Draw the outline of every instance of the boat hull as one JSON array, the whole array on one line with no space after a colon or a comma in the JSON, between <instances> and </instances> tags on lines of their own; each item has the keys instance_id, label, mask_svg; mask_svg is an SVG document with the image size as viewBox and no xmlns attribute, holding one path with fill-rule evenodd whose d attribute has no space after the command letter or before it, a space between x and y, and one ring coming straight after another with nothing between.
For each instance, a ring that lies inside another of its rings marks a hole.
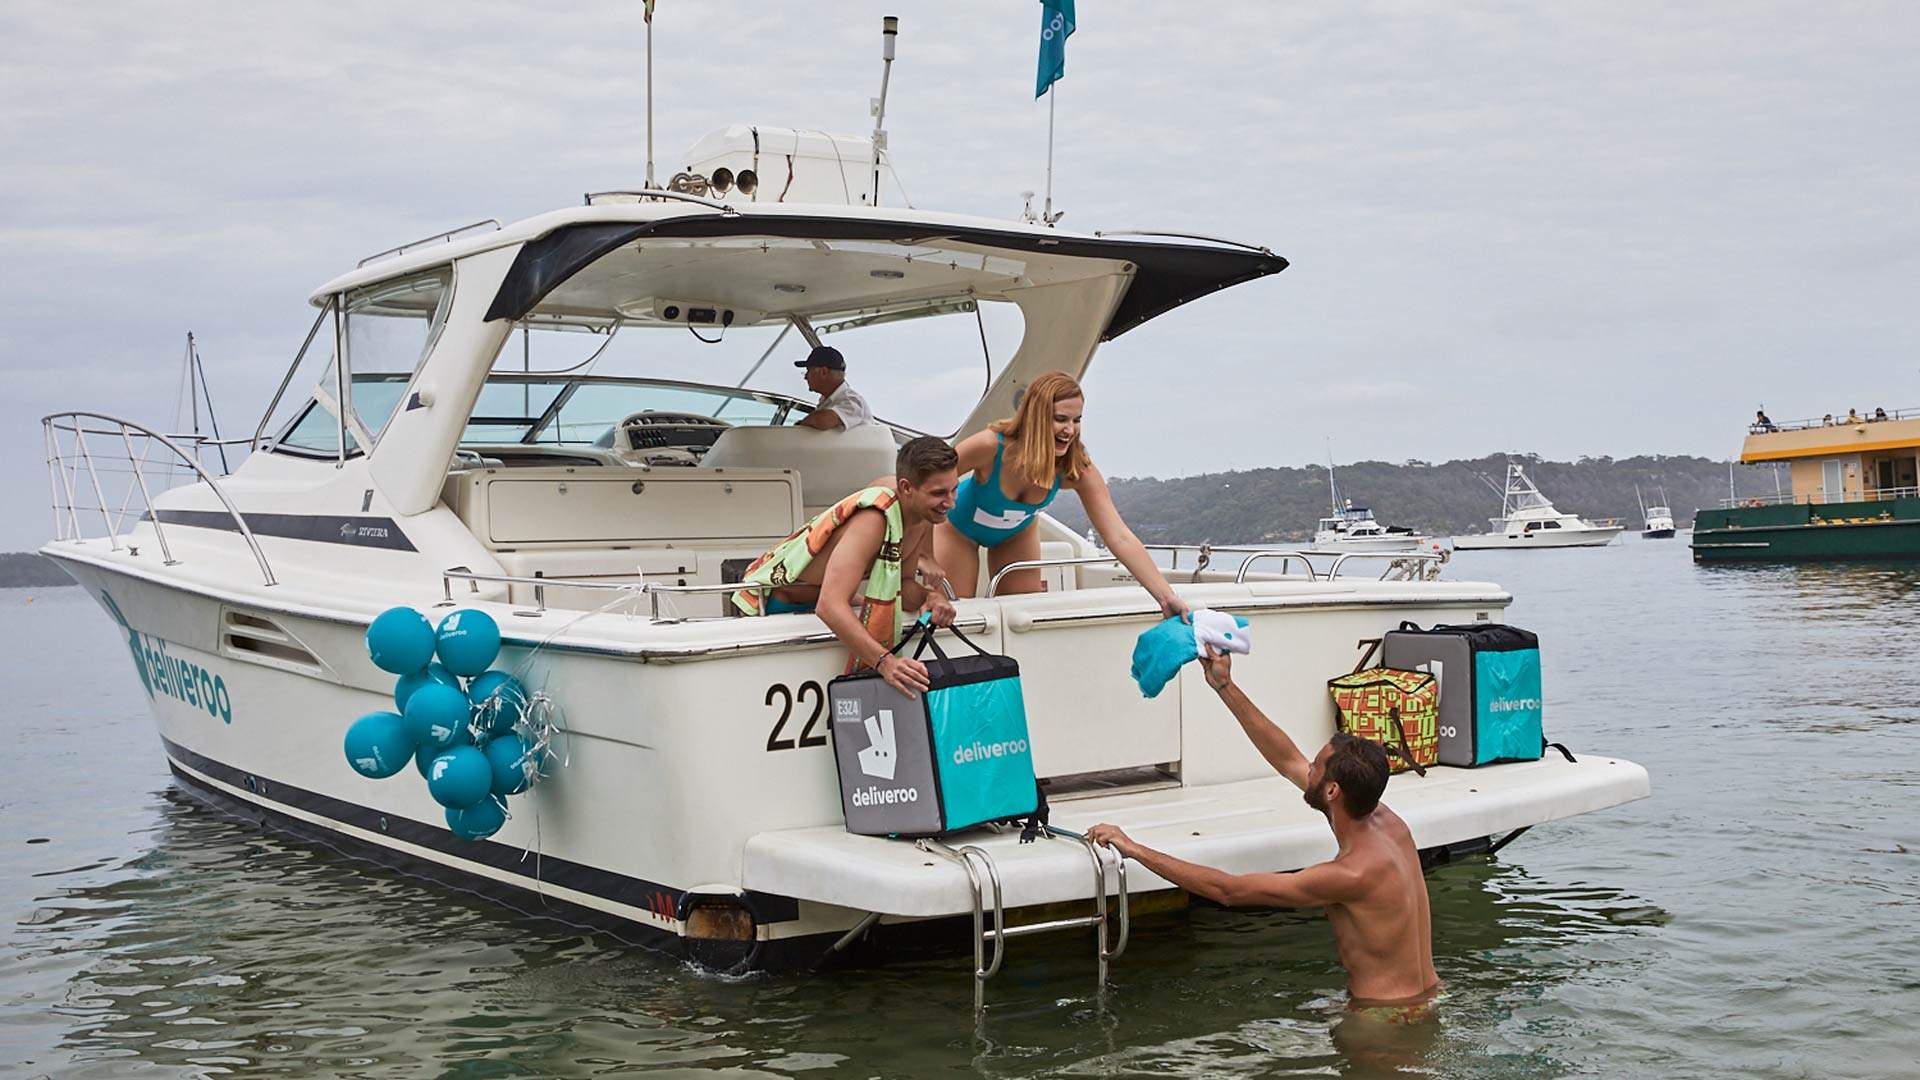
<instances>
[{"instance_id":1,"label":"boat hull","mask_svg":"<svg viewBox=\"0 0 1920 1080\"><path fill-rule=\"evenodd\" d=\"M1699 510L1691 546L1694 562L1862 560L1900 560L1920 558L1920 499L1909 498L1867 502L1816 504L1796 504Z\"/></svg>"},{"instance_id":2,"label":"boat hull","mask_svg":"<svg viewBox=\"0 0 1920 1080\"><path fill-rule=\"evenodd\" d=\"M1412 535L1394 535L1383 537L1352 537L1324 540L1316 539L1307 550L1315 552L1336 553L1394 552L1411 552L1421 550L1425 541L1424 537Z\"/></svg>"},{"instance_id":3,"label":"boat hull","mask_svg":"<svg viewBox=\"0 0 1920 1080\"><path fill-rule=\"evenodd\" d=\"M1676 534L1676 530L1672 528L1665 528L1661 529L1654 529L1644 530L1641 534L1644 539L1666 539L1673 538Z\"/></svg>"},{"instance_id":4,"label":"boat hull","mask_svg":"<svg viewBox=\"0 0 1920 1080\"><path fill-rule=\"evenodd\" d=\"M1458 536L1453 539L1454 550L1529 549L1607 546L1625 529L1621 528L1598 528L1589 530L1558 529L1513 536L1493 534Z\"/></svg>"},{"instance_id":5,"label":"boat hull","mask_svg":"<svg viewBox=\"0 0 1920 1080\"><path fill-rule=\"evenodd\" d=\"M591 643L526 654L532 611L495 609L508 634L500 668L529 663L527 683L553 691L568 727L549 778L511 800L508 824L489 841L459 840L412 770L381 781L358 776L342 758L341 736L356 715L392 709L392 677L372 667L365 650L366 617L299 610L273 597L208 591L143 570L132 553L83 555L53 544L47 549L97 599L125 636L172 773L185 791L257 821L494 900L507 908L598 930L717 969L781 968L814 964L870 916L882 917L880 947L902 937L965 940L966 874L957 865L931 864L900 841L845 835L831 749L823 729L808 739L809 683L831 681L845 652L808 634L768 647L673 653L657 639L638 655ZM977 640L1022 660L1037 760L1047 775L1068 776L1133 762L1100 758L1162 739L1181 779L1144 788L1060 799L1053 820L1079 829L1101 819L1165 825L1182 805L1204 812L1163 841L1182 857L1271 860L1284 836L1310 861L1329 840L1322 822L1274 818L1305 813L1292 791L1273 792L1272 774L1196 678L1149 703L1139 701L1124 666L1132 640L1159 612L1121 589L1038 595L1013 600ZM1476 583L1353 583L1330 595L1315 582L1190 585L1195 603L1232 604L1258 622L1265 642L1301 663L1248 669L1249 692L1294 716L1296 740L1327 738L1321 672L1351 666L1351 643L1407 618L1423 623L1489 619L1507 606L1506 594ZM1515 788L1510 798L1443 792L1417 839L1423 848L1450 849L1490 834L1644 797L1645 770L1608 766L1604 791L1568 781L1528 789L1523 768L1475 772L1477 789ZM1018 847L1006 861L1010 908L1036 887L1034 904L1088 899L1086 862L1077 842ZM908 858L914 887L842 895L835 883ZM815 846L824 835L839 845L829 871L796 864L802 837ZM268 626L284 638L271 654L247 653L234 628ZM1229 809L1248 818L1241 835L1225 840L1203 827ZM706 908L729 908L747 936L713 935ZM1111 670L1115 697L1091 709L1089 674ZM621 619L620 625L661 635L690 627ZM691 623L740 636L739 623ZM1396 777L1389 799L1414 782Z\"/></svg>"}]
</instances>

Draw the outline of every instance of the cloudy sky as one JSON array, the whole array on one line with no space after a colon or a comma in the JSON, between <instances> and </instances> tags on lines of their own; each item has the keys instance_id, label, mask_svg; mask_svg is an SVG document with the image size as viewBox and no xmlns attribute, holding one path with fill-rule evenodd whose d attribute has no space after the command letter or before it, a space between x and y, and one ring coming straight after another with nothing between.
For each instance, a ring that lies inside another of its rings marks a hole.
<instances>
[{"instance_id":1,"label":"cloudy sky","mask_svg":"<svg viewBox=\"0 0 1920 1080\"><path fill-rule=\"evenodd\" d=\"M1914 294L1920 260L1920 9L1910 4L1586 3L1178 4L1081 0L1059 104L1056 197L1070 227L1179 229L1263 242L1294 262L1286 273L1200 301L1105 346L1089 375L1089 442L1109 475L1162 475L1320 460L1329 437L1338 459L1441 459L1510 450L1547 454L1732 453L1756 405L1780 420L1848 408L1920 406ZM38 416L80 406L170 425L185 331L197 332L223 423L249 432L311 319L307 292L372 251L482 217L509 220L578 201L579 192L638 185L644 168L640 3L70 4L11 0L0 12L0 265L0 550L37 545L49 530ZM656 142L665 163L702 132L732 121L861 132L878 82L878 17L903 17L888 123L901 176L918 206L1010 217L1043 176L1047 110L1031 99L1039 7L1033 0L814 4L659 1ZM913 369L917 356L862 356L877 411L928 427L966 407L916 397L908 377L969 394L979 368Z\"/></svg>"}]
</instances>

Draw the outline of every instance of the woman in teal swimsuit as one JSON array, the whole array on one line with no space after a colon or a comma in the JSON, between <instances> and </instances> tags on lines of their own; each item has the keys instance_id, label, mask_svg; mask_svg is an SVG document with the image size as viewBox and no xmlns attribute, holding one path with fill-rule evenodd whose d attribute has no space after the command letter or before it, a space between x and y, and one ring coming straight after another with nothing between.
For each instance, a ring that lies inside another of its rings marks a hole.
<instances>
[{"instance_id":1,"label":"woman in teal swimsuit","mask_svg":"<svg viewBox=\"0 0 1920 1080\"><path fill-rule=\"evenodd\" d=\"M1116 511L1104 478L1091 461L1080 439L1084 394L1077 381L1063 372L1051 372L1038 377L1026 390L1014 414L957 443L961 477L953 509L934 535L934 556L959 596L974 596L979 590L979 550L986 549L989 580L1008 564L1040 558L1040 537L1034 521L1064 486L1076 491L1092 524L1117 560L1146 588L1167 616L1185 616L1189 611ZM1003 594L1041 591L1042 581L1039 570L1021 570L1007 576L996 591Z\"/></svg>"}]
</instances>

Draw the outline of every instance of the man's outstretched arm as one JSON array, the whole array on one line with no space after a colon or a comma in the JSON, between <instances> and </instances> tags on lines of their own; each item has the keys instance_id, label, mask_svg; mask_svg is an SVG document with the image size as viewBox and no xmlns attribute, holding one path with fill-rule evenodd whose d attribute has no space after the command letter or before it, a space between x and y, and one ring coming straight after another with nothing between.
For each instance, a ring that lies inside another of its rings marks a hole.
<instances>
[{"instance_id":1,"label":"man's outstretched arm","mask_svg":"<svg viewBox=\"0 0 1920 1080\"><path fill-rule=\"evenodd\" d=\"M1087 831L1089 839L1112 847L1125 858L1132 858L1153 873L1187 891L1226 906L1321 907L1356 899L1362 891L1357 873L1337 863L1320 863L1292 873L1235 874L1182 860L1134 842L1115 826L1100 823Z\"/></svg>"},{"instance_id":2,"label":"man's outstretched arm","mask_svg":"<svg viewBox=\"0 0 1920 1080\"><path fill-rule=\"evenodd\" d=\"M1208 647L1207 654L1201 661L1208 685L1215 689L1255 746L1273 768L1297 787L1305 790L1310 770L1310 763L1290 737L1261 711L1231 679L1231 656Z\"/></svg>"}]
</instances>

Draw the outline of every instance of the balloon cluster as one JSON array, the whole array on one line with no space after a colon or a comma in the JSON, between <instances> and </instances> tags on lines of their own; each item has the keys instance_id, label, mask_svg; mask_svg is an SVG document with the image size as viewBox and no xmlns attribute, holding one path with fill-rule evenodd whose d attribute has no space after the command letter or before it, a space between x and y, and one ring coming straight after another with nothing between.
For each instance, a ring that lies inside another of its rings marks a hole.
<instances>
[{"instance_id":1,"label":"balloon cluster","mask_svg":"<svg viewBox=\"0 0 1920 1080\"><path fill-rule=\"evenodd\" d=\"M506 820L506 797L526 791L544 763L547 740L532 722L534 699L511 673L489 669L499 654L501 639L497 624L484 612L465 608L446 615L437 628L411 607L394 607L380 614L370 625L365 639L374 665L399 676L394 692L395 711L368 712L349 727L343 744L348 763L369 778L390 778L412 762L427 782L430 795L445 808L449 830L472 841L497 833Z\"/></svg>"}]
</instances>

